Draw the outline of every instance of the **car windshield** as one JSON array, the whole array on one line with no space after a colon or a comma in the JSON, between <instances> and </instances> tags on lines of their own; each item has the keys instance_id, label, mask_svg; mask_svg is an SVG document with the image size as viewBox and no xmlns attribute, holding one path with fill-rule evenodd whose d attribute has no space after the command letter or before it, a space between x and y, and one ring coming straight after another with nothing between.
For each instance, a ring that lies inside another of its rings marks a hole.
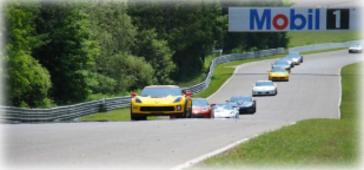
<instances>
[{"instance_id":1,"label":"car windshield","mask_svg":"<svg viewBox=\"0 0 364 170\"><path fill-rule=\"evenodd\" d=\"M266 81L264 82L256 82L256 86L273 86L273 82Z\"/></svg>"},{"instance_id":2,"label":"car windshield","mask_svg":"<svg viewBox=\"0 0 364 170\"><path fill-rule=\"evenodd\" d=\"M171 88L159 87L157 88L144 88L141 93L141 96L146 97L150 96L151 97L165 97L170 95L171 96L181 96L182 94L182 90L179 88Z\"/></svg>"},{"instance_id":3,"label":"car windshield","mask_svg":"<svg viewBox=\"0 0 364 170\"><path fill-rule=\"evenodd\" d=\"M235 97L231 97L230 100L232 102L238 102L251 101L251 97L247 96L233 96Z\"/></svg>"},{"instance_id":4,"label":"car windshield","mask_svg":"<svg viewBox=\"0 0 364 170\"><path fill-rule=\"evenodd\" d=\"M275 64L280 65L284 65L282 64L287 65L288 64L286 60L282 59L280 60L278 60L273 63Z\"/></svg>"},{"instance_id":5,"label":"car windshield","mask_svg":"<svg viewBox=\"0 0 364 170\"><path fill-rule=\"evenodd\" d=\"M208 106L209 105L207 100L203 99L193 99L192 101L193 107L201 107Z\"/></svg>"},{"instance_id":6,"label":"car windshield","mask_svg":"<svg viewBox=\"0 0 364 170\"><path fill-rule=\"evenodd\" d=\"M293 52L289 53L288 57L294 58L295 57L300 57L300 54L297 52Z\"/></svg>"},{"instance_id":7,"label":"car windshield","mask_svg":"<svg viewBox=\"0 0 364 170\"><path fill-rule=\"evenodd\" d=\"M287 57L282 58L281 60L285 61L286 63L291 61L291 58L287 56Z\"/></svg>"},{"instance_id":8,"label":"car windshield","mask_svg":"<svg viewBox=\"0 0 364 170\"><path fill-rule=\"evenodd\" d=\"M228 104L219 104L214 107L217 109L221 109L232 110L234 105Z\"/></svg>"},{"instance_id":9,"label":"car windshield","mask_svg":"<svg viewBox=\"0 0 364 170\"><path fill-rule=\"evenodd\" d=\"M283 68L279 67L274 67L273 69L272 67L272 72L285 72L287 71Z\"/></svg>"}]
</instances>

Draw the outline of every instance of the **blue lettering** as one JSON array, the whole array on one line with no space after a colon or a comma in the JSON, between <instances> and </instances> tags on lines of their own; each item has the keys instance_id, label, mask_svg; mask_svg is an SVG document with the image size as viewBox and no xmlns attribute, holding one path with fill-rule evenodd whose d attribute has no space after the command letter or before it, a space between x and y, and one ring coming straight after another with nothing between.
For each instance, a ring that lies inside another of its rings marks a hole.
<instances>
[{"instance_id":1,"label":"blue lettering","mask_svg":"<svg viewBox=\"0 0 364 170\"><path fill-rule=\"evenodd\" d=\"M259 16L258 11L257 9L250 9L250 30L254 30L255 28L255 22L257 26L258 31L259 30L263 29L264 23L266 24L265 26L267 30L270 30L271 26L271 10L269 9L264 9L261 19Z\"/></svg>"},{"instance_id":2,"label":"blue lettering","mask_svg":"<svg viewBox=\"0 0 364 170\"><path fill-rule=\"evenodd\" d=\"M308 30L312 30L312 23L313 25L312 21L313 23L312 9L309 9L308 12L309 13L308 18Z\"/></svg>"},{"instance_id":3,"label":"blue lettering","mask_svg":"<svg viewBox=\"0 0 364 170\"><path fill-rule=\"evenodd\" d=\"M315 11L315 29L319 30L320 28L320 11L321 10L317 9Z\"/></svg>"},{"instance_id":4,"label":"blue lettering","mask_svg":"<svg viewBox=\"0 0 364 170\"><path fill-rule=\"evenodd\" d=\"M306 24L306 21L305 16L304 16L301 14L296 14L294 9L291 9L290 12L290 29L293 30L300 30L304 28ZM301 22L301 23L297 25L296 22L297 19L302 21Z\"/></svg>"}]
</instances>

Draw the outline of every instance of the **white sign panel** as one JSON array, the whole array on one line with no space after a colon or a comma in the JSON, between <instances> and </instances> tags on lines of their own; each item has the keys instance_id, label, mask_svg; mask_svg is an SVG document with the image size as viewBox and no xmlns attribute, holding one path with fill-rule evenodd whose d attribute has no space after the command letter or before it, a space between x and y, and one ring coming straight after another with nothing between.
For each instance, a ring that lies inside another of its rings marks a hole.
<instances>
[{"instance_id":1,"label":"white sign panel","mask_svg":"<svg viewBox=\"0 0 364 170\"><path fill-rule=\"evenodd\" d=\"M333 9L315 8L275 8L267 7L263 8L229 7L229 32L262 32L297 31L344 31L359 29L359 11L354 8L337 8Z\"/></svg>"}]
</instances>

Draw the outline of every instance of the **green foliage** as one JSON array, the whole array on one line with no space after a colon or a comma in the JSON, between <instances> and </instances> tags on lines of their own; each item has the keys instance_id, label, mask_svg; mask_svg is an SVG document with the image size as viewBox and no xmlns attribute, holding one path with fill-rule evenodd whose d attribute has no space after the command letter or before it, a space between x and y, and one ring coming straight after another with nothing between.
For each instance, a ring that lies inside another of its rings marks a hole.
<instances>
[{"instance_id":1,"label":"green foliage","mask_svg":"<svg viewBox=\"0 0 364 170\"><path fill-rule=\"evenodd\" d=\"M204 57L209 54L216 45L218 40L222 38L223 30L221 27L221 7L217 4L212 4L198 3L193 5L183 2L179 2L163 5L151 2L146 5L137 4L130 2L129 14L133 17L133 21L139 28L150 29L154 29L157 33L159 38L167 40L169 48L174 51L173 60L177 67L174 73L174 80L182 80L186 79L191 75L198 73L202 70L203 66Z\"/></svg>"},{"instance_id":2,"label":"green foliage","mask_svg":"<svg viewBox=\"0 0 364 170\"><path fill-rule=\"evenodd\" d=\"M101 47L101 52L99 57L97 61L100 62L106 57L113 55L120 52L130 52L131 47L135 44L135 37L137 33L136 28L131 22L131 18L127 15L127 7L125 3L117 2L96 2L94 3L90 3L86 5L87 13L89 13L89 19L92 23L90 28L94 33L94 35Z\"/></svg>"},{"instance_id":3,"label":"green foliage","mask_svg":"<svg viewBox=\"0 0 364 170\"><path fill-rule=\"evenodd\" d=\"M154 70L151 65L146 62L143 58L130 55L126 53L120 53L109 57L106 62L108 66L105 70L106 74L117 81L115 88L117 92L130 90L142 87L153 83L156 81L152 75L154 74Z\"/></svg>"},{"instance_id":4,"label":"green foliage","mask_svg":"<svg viewBox=\"0 0 364 170\"><path fill-rule=\"evenodd\" d=\"M84 11L82 6L70 3L60 3L54 4L42 3L41 5L39 17L37 18L36 27L38 34L47 35L45 39L45 43L33 50L33 56L37 58L50 72L53 84L52 91L52 96L58 103L63 104L78 102L80 102L86 99L88 95L92 93L91 87L94 82L90 82L95 65L95 56L97 56L99 52L99 48L95 42L91 39L90 24L87 13Z\"/></svg>"},{"instance_id":5,"label":"green foliage","mask_svg":"<svg viewBox=\"0 0 364 170\"><path fill-rule=\"evenodd\" d=\"M30 56L21 51L18 52L18 53L9 57L8 62L8 87L9 101L11 105L17 106L30 107L45 106L49 106L52 102L47 98L48 92L51 86L50 77L48 71L40 65L38 61Z\"/></svg>"},{"instance_id":6,"label":"green foliage","mask_svg":"<svg viewBox=\"0 0 364 170\"><path fill-rule=\"evenodd\" d=\"M136 28L131 22L131 18L127 15L127 6L123 3L112 2L110 3L97 2L97 3L85 5L90 16L89 17L92 23L91 28L93 32L93 37L101 47L99 55L96 58L97 83L92 88L95 93L118 94L125 91L136 88L142 88L142 86L155 82L153 78L154 69L142 58L130 55L132 51L132 48L136 48L137 35ZM157 69L159 65L165 66L165 68L160 68L160 72L170 72L168 66L163 65L164 57L167 57L169 51L164 48L157 49L159 44L154 43L154 39L147 39L137 45L138 50L134 50L138 56L148 56L144 59L151 59L150 63L156 64L152 66ZM160 63L154 61L159 59ZM144 72L151 74L141 74ZM164 75L160 75L162 79Z\"/></svg>"},{"instance_id":7,"label":"green foliage","mask_svg":"<svg viewBox=\"0 0 364 170\"><path fill-rule=\"evenodd\" d=\"M38 61L30 56L31 50L40 43L40 37L36 36L34 32L34 16L36 15L38 8L37 6L22 6L17 3L7 6L5 14L7 30L6 41L6 48L7 56L5 62L7 64L6 89L8 95L7 103L11 105L26 107L49 106L52 102L48 97L48 92L51 86L50 76L47 70L40 65Z\"/></svg>"},{"instance_id":8,"label":"green foliage","mask_svg":"<svg viewBox=\"0 0 364 170\"><path fill-rule=\"evenodd\" d=\"M181 1L170 3L150 2L140 3L133 1L124 2L112 1L107 2L95 1L91 3L67 2L60 2L52 3L41 1L33 1L25 5L15 1L8 4L6 8L7 14L5 18L7 22L7 42L6 47L9 65L9 82L25 83L21 85L9 85L9 97L12 97L14 105L33 106L41 106L51 102L50 97L58 104L68 104L85 101L96 96L123 94L127 91L141 88L145 85L154 84L170 84L179 83L187 85L203 79L206 72L205 57L211 55L212 50L218 48L224 48L224 51L234 49L241 51L280 46L285 46L286 42L285 33L240 34L236 36L227 32L227 7L233 3L216 1L207 3L203 1L188 3ZM14 80L14 78L26 77L30 84L38 84L32 87L33 91L25 90L26 81ZM39 96L26 99L20 93L39 93ZM27 72L42 75L38 78L32 78ZM15 93L19 97L14 97Z\"/></svg>"},{"instance_id":9,"label":"green foliage","mask_svg":"<svg viewBox=\"0 0 364 170\"><path fill-rule=\"evenodd\" d=\"M134 54L143 57L149 63L150 63L155 71L154 77L156 77L158 84L171 84L173 83L170 78L172 71L176 68L172 60L172 51L169 49L167 41L163 40L157 39L157 33L153 30L143 30L138 34L137 39L137 44L134 49Z\"/></svg>"}]
</instances>

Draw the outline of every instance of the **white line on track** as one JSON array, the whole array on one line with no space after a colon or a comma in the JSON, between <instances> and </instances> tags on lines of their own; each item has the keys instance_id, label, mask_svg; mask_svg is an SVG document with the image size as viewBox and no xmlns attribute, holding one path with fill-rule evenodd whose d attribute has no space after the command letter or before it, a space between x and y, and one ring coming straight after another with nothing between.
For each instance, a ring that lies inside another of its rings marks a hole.
<instances>
[{"instance_id":1,"label":"white line on track","mask_svg":"<svg viewBox=\"0 0 364 170\"><path fill-rule=\"evenodd\" d=\"M339 94L338 109L338 119L341 119L341 110L340 108L342 100L342 78L341 71L343 67L340 67L339 72L338 70L339 79L338 77L339 81L338 79L339 83L338 82L339 86L340 91L339 89Z\"/></svg>"}]
</instances>

